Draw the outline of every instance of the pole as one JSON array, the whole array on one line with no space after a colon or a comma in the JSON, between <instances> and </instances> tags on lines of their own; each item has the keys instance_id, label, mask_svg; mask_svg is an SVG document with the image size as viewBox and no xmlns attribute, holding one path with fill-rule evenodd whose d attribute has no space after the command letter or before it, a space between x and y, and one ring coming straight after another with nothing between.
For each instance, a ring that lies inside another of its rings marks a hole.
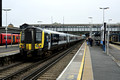
<instances>
[{"instance_id":1,"label":"pole","mask_svg":"<svg viewBox=\"0 0 120 80\"><path fill-rule=\"evenodd\" d=\"M105 54L106 52L106 23L104 21L104 41L105 45L104 43L105 49Z\"/></svg>"},{"instance_id":2,"label":"pole","mask_svg":"<svg viewBox=\"0 0 120 80\"><path fill-rule=\"evenodd\" d=\"M107 43L107 54L109 54L109 28L110 24L108 27L108 32Z\"/></svg>"},{"instance_id":3,"label":"pole","mask_svg":"<svg viewBox=\"0 0 120 80\"><path fill-rule=\"evenodd\" d=\"M6 50L7 48L7 10L6 12Z\"/></svg>"},{"instance_id":4,"label":"pole","mask_svg":"<svg viewBox=\"0 0 120 80\"><path fill-rule=\"evenodd\" d=\"M6 33L6 50L7 48L7 11L10 11L12 9L1 9L5 11L6 11L6 29L5 27Z\"/></svg>"},{"instance_id":5,"label":"pole","mask_svg":"<svg viewBox=\"0 0 120 80\"><path fill-rule=\"evenodd\" d=\"M104 43L105 47L105 53L107 53L106 48L106 23L104 23L104 15L105 17L104 12L105 9L109 9L109 7L104 7L106 8L99 8L103 10L103 20L104 32L104 41L105 45Z\"/></svg>"},{"instance_id":6,"label":"pole","mask_svg":"<svg viewBox=\"0 0 120 80\"><path fill-rule=\"evenodd\" d=\"M104 10L106 9L103 9L103 27L104 25Z\"/></svg>"},{"instance_id":7,"label":"pole","mask_svg":"<svg viewBox=\"0 0 120 80\"><path fill-rule=\"evenodd\" d=\"M110 21L113 19L109 19L108 22L109 22L108 25L109 23L108 27L108 31L107 42L107 54L109 54L109 39L110 29L109 31L110 25Z\"/></svg>"},{"instance_id":8,"label":"pole","mask_svg":"<svg viewBox=\"0 0 120 80\"><path fill-rule=\"evenodd\" d=\"M0 0L0 27L2 27L2 0Z\"/></svg>"},{"instance_id":9,"label":"pole","mask_svg":"<svg viewBox=\"0 0 120 80\"><path fill-rule=\"evenodd\" d=\"M88 17L91 21L89 22L90 26L90 37L92 37L92 21L92 17Z\"/></svg>"}]
</instances>

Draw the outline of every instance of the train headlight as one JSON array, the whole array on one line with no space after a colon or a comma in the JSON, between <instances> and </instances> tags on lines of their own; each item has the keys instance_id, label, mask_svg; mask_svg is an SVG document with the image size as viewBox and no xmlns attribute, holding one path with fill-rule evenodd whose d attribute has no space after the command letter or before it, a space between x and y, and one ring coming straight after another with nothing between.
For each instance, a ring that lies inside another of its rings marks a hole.
<instances>
[{"instance_id":1,"label":"train headlight","mask_svg":"<svg viewBox=\"0 0 120 80\"><path fill-rule=\"evenodd\" d=\"M39 49L41 46L42 45L39 45Z\"/></svg>"},{"instance_id":2,"label":"train headlight","mask_svg":"<svg viewBox=\"0 0 120 80\"><path fill-rule=\"evenodd\" d=\"M21 48L24 48L24 45L21 45Z\"/></svg>"},{"instance_id":3,"label":"train headlight","mask_svg":"<svg viewBox=\"0 0 120 80\"><path fill-rule=\"evenodd\" d=\"M38 45L35 46L38 47Z\"/></svg>"},{"instance_id":4,"label":"train headlight","mask_svg":"<svg viewBox=\"0 0 120 80\"><path fill-rule=\"evenodd\" d=\"M21 46L20 44L21 48L25 48L25 44L21 44Z\"/></svg>"}]
</instances>

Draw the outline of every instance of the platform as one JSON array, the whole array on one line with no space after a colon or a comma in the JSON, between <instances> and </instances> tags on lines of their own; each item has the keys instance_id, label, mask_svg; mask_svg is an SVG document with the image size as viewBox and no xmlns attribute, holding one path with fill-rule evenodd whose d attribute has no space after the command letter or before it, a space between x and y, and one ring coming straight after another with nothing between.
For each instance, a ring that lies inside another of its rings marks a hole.
<instances>
[{"instance_id":1,"label":"platform","mask_svg":"<svg viewBox=\"0 0 120 80\"><path fill-rule=\"evenodd\" d=\"M120 45L120 42L110 42L113 44Z\"/></svg>"},{"instance_id":2,"label":"platform","mask_svg":"<svg viewBox=\"0 0 120 80\"><path fill-rule=\"evenodd\" d=\"M83 44L81 48L78 50L76 54L68 65L64 70L59 76L57 79L58 80L120 80L120 67L117 62L120 62L120 46L115 47L115 45L110 44L110 53L109 55L104 52L101 47L102 46L93 46L91 47L87 45L86 50L86 54L87 55L83 56L83 53L85 49L85 44ZM84 57L84 61L82 63L82 61ZM81 65L83 64L83 68L80 67L82 67ZM115 60L112 59L114 58Z\"/></svg>"},{"instance_id":3,"label":"platform","mask_svg":"<svg viewBox=\"0 0 120 80\"><path fill-rule=\"evenodd\" d=\"M85 56L84 52L85 48L85 43L83 44L82 45L77 52L70 62L60 75L57 79L58 80L78 80L76 79L80 76L78 74L82 75L80 73L82 72L83 68L84 60L83 59Z\"/></svg>"},{"instance_id":4,"label":"platform","mask_svg":"<svg viewBox=\"0 0 120 80\"><path fill-rule=\"evenodd\" d=\"M17 54L19 53L19 46L17 45L11 45L13 46L9 45L8 46L6 50L5 46L0 46L0 58L3 57L4 57Z\"/></svg>"},{"instance_id":5,"label":"platform","mask_svg":"<svg viewBox=\"0 0 120 80\"><path fill-rule=\"evenodd\" d=\"M120 46L112 44L110 44L110 51L109 52L111 53L109 53L113 60L120 66Z\"/></svg>"},{"instance_id":6,"label":"platform","mask_svg":"<svg viewBox=\"0 0 120 80\"><path fill-rule=\"evenodd\" d=\"M115 63L117 62L113 61L114 60L110 57L112 56L110 56L105 53L104 52L100 46L92 46L94 47L90 47L91 58L92 62L92 66L93 70L94 80L120 80L120 67Z\"/></svg>"},{"instance_id":7,"label":"platform","mask_svg":"<svg viewBox=\"0 0 120 80\"><path fill-rule=\"evenodd\" d=\"M10 45L7 45L8 48L11 47L19 46L19 44L14 44ZM0 49L2 48L6 48L6 45L2 45L1 44Z\"/></svg>"}]
</instances>

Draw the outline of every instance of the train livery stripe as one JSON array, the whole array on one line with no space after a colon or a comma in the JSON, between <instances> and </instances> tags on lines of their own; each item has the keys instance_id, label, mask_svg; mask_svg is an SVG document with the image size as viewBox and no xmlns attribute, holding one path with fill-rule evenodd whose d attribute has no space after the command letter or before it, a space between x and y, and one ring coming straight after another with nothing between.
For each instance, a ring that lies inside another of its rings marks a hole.
<instances>
[{"instance_id":1,"label":"train livery stripe","mask_svg":"<svg viewBox=\"0 0 120 80\"><path fill-rule=\"evenodd\" d=\"M44 38L44 34L45 36L44 31L42 31L42 47L41 45L42 49L44 45L44 39L45 37Z\"/></svg>"},{"instance_id":2,"label":"train livery stripe","mask_svg":"<svg viewBox=\"0 0 120 80\"><path fill-rule=\"evenodd\" d=\"M20 32L20 44L21 42L21 36L22 32Z\"/></svg>"},{"instance_id":3,"label":"train livery stripe","mask_svg":"<svg viewBox=\"0 0 120 80\"><path fill-rule=\"evenodd\" d=\"M32 44L26 44L26 48L27 50L31 50L32 48Z\"/></svg>"}]
</instances>

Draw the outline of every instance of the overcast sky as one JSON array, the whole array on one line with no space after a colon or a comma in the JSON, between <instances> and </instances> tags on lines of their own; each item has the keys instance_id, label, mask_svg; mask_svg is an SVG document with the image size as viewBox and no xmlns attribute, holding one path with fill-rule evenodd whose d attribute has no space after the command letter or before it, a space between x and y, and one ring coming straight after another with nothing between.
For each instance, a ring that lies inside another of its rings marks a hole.
<instances>
[{"instance_id":1,"label":"overcast sky","mask_svg":"<svg viewBox=\"0 0 120 80\"><path fill-rule=\"evenodd\" d=\"M87 18L89 17L93 17L93 23L102 23L103 17L102 19L103 14L102 10L99 9L99 7L110 7L110 9L106 10L105 11L105 21L108 22L108 19L112 19L111 23L120 23L120 0L2 0L3 5L2 5L4 10L4 8L8 8L12 9L12 10L8 12L8 24L12 23L15 27L22 25L23 23L34 24L38 24L38 21L42 21L42 24L51 24L51 15L53 18L53 22L63 23L63 15L64 17L64 23L67 24L82 24L87 23L87 24L91 21ZM6 14L3 10L2 15L3 13L3 26L7 25L6 24Z\"/></svg>"}]
</instances>

